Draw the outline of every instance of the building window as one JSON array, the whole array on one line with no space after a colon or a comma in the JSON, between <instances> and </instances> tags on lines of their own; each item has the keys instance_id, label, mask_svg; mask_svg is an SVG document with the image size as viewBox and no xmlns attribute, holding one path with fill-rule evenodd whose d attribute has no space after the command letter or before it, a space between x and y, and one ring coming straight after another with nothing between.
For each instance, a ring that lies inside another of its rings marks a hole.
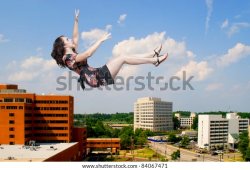
<instances>
[{"instance_id":1,"label":"building window","mask_svg":"<svg viewBox=\"0 0 250 170\"><path fill-rule=\"evenodd\" d=\"M9 113L9 117L14 117L15 114L13 113Z\"/></svg>"},{"instance_id":2,"label":"building window","mask_svg":"<svg viewBox=\"0 0 250 170\"><path fill-rule=\"evenodd\" d=\"M24 98L15 98L15 102L24 102Z\"/></svg>"},{"instance_id":3,"label":"building window","mask_svg":"<svg viewBox=\"0 0 250 170\"><path fill-rule=\"evenodd\" d=\"M6 106L6 109L17 109L17 106Z\"/></svg>"},{"instance_id":4,"label":"building window","mask_svg":"<svg viewBox=\"0 0 250 170\"><path fill-rule=\"evenodd\" d=\"M10 127L9 130L10 131L14 131L16 129L14 127Z\"/></svg>"},{"instance_id":5,"label":"building window","mask_svg":"<svg viewBox=\"0 0 250 170\"><path fill-rule=\"evenodd\" d=\"M15 138L15 135L9 135L9 138Z\"/></svg>"},{"instance_id":6,"label":"building window","mask_svg":"<svg viewBox=\"0 0 250 170\"><path fill-rule=\"evenodd\" d=\"M13 102L13 98L6 98L5 97L4 102Z\"/></svg>"},{"instance_id":7,"label":"building window","mask_svg":"<svg viewBox=\"0 0 250 170\"><path fill-rule=\"evenodd\" d=\"M26 103L32 103L32 99L26 98Z\"/></svg>"},{"instance_id":8,"label":"building window","mask_svg":"<svg viewBox=\"0 0 250 170\"><path fill-rule=\"evenodd\" d=\"M9 124L15 124L15 121L13 120L9 120Z\"/></svg>"},{"instance_id":9,"label":"building window","mask_svg":"<svg viewBox=\"0 0 250 170\"><path fill-rule=\"evenodd\" d=\"M15 145L15 143L14 142L10 142L9 145Z\"/></svg>"}]
</instances>

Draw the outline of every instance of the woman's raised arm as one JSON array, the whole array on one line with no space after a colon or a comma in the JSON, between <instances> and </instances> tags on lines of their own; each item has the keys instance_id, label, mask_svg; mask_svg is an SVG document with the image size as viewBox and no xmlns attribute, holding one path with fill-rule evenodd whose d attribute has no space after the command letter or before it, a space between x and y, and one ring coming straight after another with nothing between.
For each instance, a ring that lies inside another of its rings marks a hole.
<instances>
[{"instance_id":1,"label":"woman's raised arm","mask_svg":"<svg viewBox=\"0 0 250 170\"><path fill-rule=\"evenodd\" d=\"M75 17L73 31L73 39L72 39L75 46L75 50L77 51L79 38L78 25L78 19L80 10L79 12L79 10L75 10Z\"/></svg>"},{"instance_id":2,"label":"woman's raised arm","mask_svg":"<svg viewBox=\"0 0 250 170\"><path fill-rule=\"evenodd\" d=\"M93 55L93 54L101 44L101 43L110 38L111 38L111 34L109 33L105 33L102 37L93 44L89 49L82 53L79 53L76 58L76 62L80 62L84 61L89 57Z\"/></svg>"}]
</instances>

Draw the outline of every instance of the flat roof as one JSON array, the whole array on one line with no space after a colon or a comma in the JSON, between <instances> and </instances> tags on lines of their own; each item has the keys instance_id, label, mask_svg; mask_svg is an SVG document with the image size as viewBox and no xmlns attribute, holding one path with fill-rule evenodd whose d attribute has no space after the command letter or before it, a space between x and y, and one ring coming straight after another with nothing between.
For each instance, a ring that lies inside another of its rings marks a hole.
<instances>
[{"instance_id":1,"label":"flat roof","mask_svg":"<svg viewBox=\"0 0 250 170\"><path fill-rule=\"evenodd\" d=\"M0 145L0 162L32 162L30 161L37 162L41 162L65 150L77 144L77 142L73 142L71 143L43 143L39 145L41 146L34 146L14 145Z\"/></svg>"},{"instance_id":2,"label":"flat roof","mask_svg":"<svg viewBox=\"0 0 250 170\"><path fill-rule=\"evenodd\" d=\"M91 140L92 141L105 140L120 140L120 138L87 138L87 141Z\"/></svg>"}]
</instances>

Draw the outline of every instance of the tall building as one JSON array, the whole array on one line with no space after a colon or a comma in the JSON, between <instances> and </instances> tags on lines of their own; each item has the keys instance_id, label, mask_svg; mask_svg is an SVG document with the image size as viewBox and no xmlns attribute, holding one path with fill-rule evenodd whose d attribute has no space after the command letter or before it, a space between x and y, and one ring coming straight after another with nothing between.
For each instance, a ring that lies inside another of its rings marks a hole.
<instances>
[{"instance_id":1,"label":"tall building","mask_svg":"<svg viewBox=\"0 0 250 170\"><path fill-rule=\"evenodd\" d=\"M74 128L73 125L74 103L74 99L72 96L60 95L38 95L34 93L28 93L23 89L18 89L18 85L12 85L0 84L0 127L1 131L0 136L0 144L11 145L23 145L28 144L32 141L39 143L63 143L78 142L80 152L80 156L86 153L86 137L87 133L85 128Z\"/></svg>"},{"instance_id":2,"label":"tall building","mask_svg":"<svg viewBox=\"0 0 250 170\"><path fill-rule=\"evenodd\" d=\"M57 142L64 143L72 141L73 115L74 102L72 96L52 95L37 95L33 93L28 93L24 90L19 90L17 86L11 85L0 85L0 127L1 131L0 138L0 144L24 144L31 140L35 140L39 142L52 142L50 143Z\"/></svg>"},{"instance_id":3,"label":"tall building","mask_svg":"<svg viewBox=\"0 0 250 170\"><path fill-rule=\"evenodd\" d=\"M194 112L192 112L189 117L183 117L179 114L181 113L177 113L176 112L175 117L177 117L180 122L180 127L183 128L191 128L191 127L193 123L193 121L196 115Z\"/></svg>"},{"instance_id":4,"label":"tall building","mask_svg":"<svg viewBox=\"0 0 250 170\"><path fill-rule=\"evenodd\" d=\"M241 131L247 130L249 123L249 119L241 119L238 115L237 117L237 113L227 113L226 118L222 118L222 115L199 115L198 126L198 146L201 148L216 149L216 147L223 147L234 148L234 145L239 142L238 141L239 133L243 132Z\"/></svg>"},{"instance_id":5,"label":"tall building","mask_svg":"<svg viewBox=\"0 0 250 170\"><path fill-rule=\"evenodd\" d=\"M172 102L161 101L161 99L160 98L146 97L144 98L139 98L134 104L134 130L138 128L147 129L148 129L155 132L162 131L172 130L173 129L172 110Z\"/></svg>"}]
</instances>

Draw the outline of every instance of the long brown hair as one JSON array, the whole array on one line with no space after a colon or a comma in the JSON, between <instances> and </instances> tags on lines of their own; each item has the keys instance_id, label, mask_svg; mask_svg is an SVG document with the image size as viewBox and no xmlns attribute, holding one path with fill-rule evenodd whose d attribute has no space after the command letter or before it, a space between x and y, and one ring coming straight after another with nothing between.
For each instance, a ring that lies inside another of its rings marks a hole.
<instances>
[{"instance_id":1,"label":"long brown hair","mask_svg":"<svg viewBox=\"0 0 250 170\"><path fill-rule=\"evenodd\" d=\"M59 36L54 42L53 47L53 51L52 49L51 55L56 61L59 66L63 68L67 67L66 66L62 58L63 58L63 57L65 53L64 43L62 39L62 37L65 37L63 36Z\"/></svg>"}]
</instances>

